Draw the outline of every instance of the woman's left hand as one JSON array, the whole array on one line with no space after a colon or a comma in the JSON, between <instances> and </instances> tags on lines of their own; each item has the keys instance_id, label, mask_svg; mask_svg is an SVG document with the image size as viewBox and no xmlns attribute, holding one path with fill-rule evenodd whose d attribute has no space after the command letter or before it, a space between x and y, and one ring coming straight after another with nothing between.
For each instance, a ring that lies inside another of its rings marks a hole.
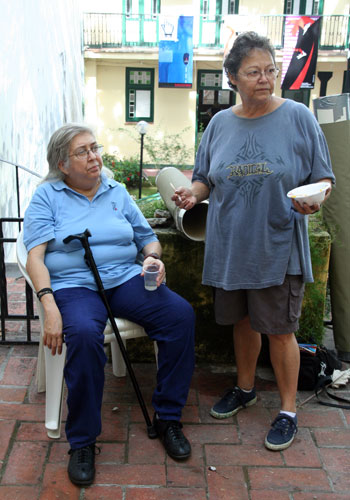
<instances>
[{"instance_id":1,"label":"woman's left hand","mask_svg":"<svg viewBox=\"0 0 350 500\"><path fill-rule=\"evenodd\" d=\"M303 215L310 215L315 213L319 211L322 204L316 203L312 205L309 205L305 203L300 203L298 202L294 199L292 199L292 203L295 210ZM332 188L332 186L331 179L325 178L327 179L322 179L317 182L327 182L329 183L329 187L326 191L324 200L325 202L330 195Z\"/></svg>"},{"instance_id":2,"label":"woman's left hand","mask_svg":"<svg viewBox=\"0 0 350 500\"><path fill-rule=\"evenodd\" d=\"M301 204L294 199L293 198L292 202L294 209L298 212L303 215L308 215L313 214L319 211L320 209L320 204L316 203L312 205L309 205L305 203Z\"/></svg>"},{"instance_id":3,"label":"woman's left hand","mask_svg":"<svg viewBox=\"0 0 350 500\"><path fill-rule=\"evenodd\" d=\"M158 287L162 284L165 279L165 266L163 262L159 259L156 259L151 256L148 256L144 261L143 265L147 264L148 265L157 265L159 268L159 273L157 277L157 287ZM144 276L144 273L142 269L141 276Z\"/></svg>"}]
</instances>

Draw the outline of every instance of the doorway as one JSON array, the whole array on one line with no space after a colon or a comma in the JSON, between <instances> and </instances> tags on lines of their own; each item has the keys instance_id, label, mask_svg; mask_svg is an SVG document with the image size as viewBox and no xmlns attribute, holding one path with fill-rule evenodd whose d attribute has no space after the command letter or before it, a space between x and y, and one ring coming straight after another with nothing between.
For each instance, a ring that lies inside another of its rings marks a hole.
<instances>
[{"instance_id":1,"label":"doorway","mask_svg":"<svg viewBox=\"0 0 350 500\"><path fill-rule=\"evenodd\" d=\"M204 131L212 118L217 112L228 108L234 105L236 100L236 94L231 90L226 90L222 89L222 70L198 70L197 79L197 121L196 126L197 130L196 139L196 145L198 145Z\"/></svg>"}]
</instances>

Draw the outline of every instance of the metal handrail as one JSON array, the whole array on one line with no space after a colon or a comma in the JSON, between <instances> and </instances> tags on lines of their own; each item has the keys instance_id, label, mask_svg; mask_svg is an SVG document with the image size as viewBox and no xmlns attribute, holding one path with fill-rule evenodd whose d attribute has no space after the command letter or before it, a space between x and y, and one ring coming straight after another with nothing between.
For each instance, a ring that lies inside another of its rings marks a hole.
<instances>
[{"instance_id":1,"label":"metal handrail","mask_svg":"<svg viewBox=\"0 0 350 500\"><path fill-rule=\"evenodd\" d=\"M25 286L26 306L26 314L9 314L6 270L4 254L4 243L16 243L16 238L8 238L4 237L3 228L3 223L19 223L19 227L24 218L17 217L19 218L0 218L0 309L0 314L1 334L0 345L7 345L38 344L38 341L33 341L31 331L31 320L38 320L38 316L34 314L34 309L33 292L27 281ZM6 320L11 321L15 321L22 320L26 321L27 331L27 340L10 341L6 339Z\"/></svg>"},{"instance_id":2,"label":"metal handrail","mask_svg":"<svg viewBox=\"0 0 350 500\"><path fill-rule=\"evenodd\" d=\"M4 243L16 243L16 238L9 238L4 236L3 223L18 223L18 229L21 230L21 224L23 221L20 211L19 168L37 177L42 178L42 176L27 168L16 163L0 158L0 162L4 162L15 167L16 171L16 184L17 206L17 217L8 217L0 218L0 318L1 332L0 345L7 345L38 344L38 341L32 341L31 324L31 320L36 320L39 318L34 313L34 308L33 293L31 287L26 283L25 289L26 303L26 314L9 314L7 286L7 281L5 260ZM6 321L17 321L22 320L26 321L27 331L26 341L22 340L6 340Z\"/></svg>"},{"instance_id":3,"label":"metal handrail","mask_svg":"<svg viewBox=\"0 0 350 500\"><path fill-rule=\"evenodd\" d=\"M36 177L42 178L42 176L34 171L31 170L26 167L20 165L16 163L12 162L11 161L0 158L0 162L3 162L14 166L32 174L33 175L38 176Z\"/></svg>"},{"instance_id":4,"label":"metal handrail","mask_svg":"<svg viewBox=\"0 0 350 500\"><path fill-rule=\"evenodd\" d=\"M10 165L15 166L16 170L15 169L16 175L16 190L17 210L17 217L19 218L21 217L20 208L20 195L19 182L19 178L18 169L21 169L29 173L42 179L43 177L39 174L25 167L18 164L2 158L0 158L0 162L6 163ZM20 229L20 223L19 225L19 231Z\"/></svg>"}]
</instances>

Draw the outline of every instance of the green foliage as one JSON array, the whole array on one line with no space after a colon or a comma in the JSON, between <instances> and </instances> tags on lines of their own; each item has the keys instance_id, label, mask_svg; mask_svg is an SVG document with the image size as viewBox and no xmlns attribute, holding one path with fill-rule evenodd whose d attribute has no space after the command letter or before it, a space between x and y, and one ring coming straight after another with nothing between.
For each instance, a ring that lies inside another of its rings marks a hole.
<instances>
[{"instance_id":1,"label":"green foliage","mask_svg":"<svg viewBox=\"0 0 350 500\"><path fill-rule=\"evenodd\" d=\"M306 343L315 343L318 345L322 344L325 330L324 323L324 312L325 304L323 295L314 283L309 283L305 285L304 305L299 323L299 329L296 335L299 342Z\"/></svg>"},{"instance_id":2,"label":"green foliage","mask_svg":"<svg viewBox=\"0 0 350 500\"><path fill-rule=\"evenodd\" d=\"M204 132L204 124L201 122L199 125L197 132L196 142L195 149L195 153L197 153L198 149L199 146Z\"/></svg>"},{"instance_id":3,"label":"green foliage","mask_svg":"<svg viewBox=\"0 0 350 500\"><path fill-rule=\"evenodd\" d=\"M102 156L103 164L107 167L112 171L114 175L114 179L122 183L127 187L133 187L138 186L139 182L139 161L137 157L133 157L127 158L123 160L118 160L116 156L105 153Z\"/></svg>"},{"instance_id":4,"label":"green foliage","mask_svg":"<svg viewBox=\"0 0 350 500\"><path fill-rule=\"evenodd\" d=\"M155 210L159 209L162 210L167 210L167 208L162 199L157 199L155 200L150 199L146 200L142 200L137 202L138 206L146 218L153 218Z\"/></svg>"},{"instance_id":5,"label":"green foliage","mask_svg":"<svg viewBox=\"0 0 350 500\"><path fill-rule=\"evenodd\" d=\"M103 153L102 157L103 163L103 165L107 167L112 171L118 161L115 155L112 155L107 153Z\"/></svg>"},{"instance_id":6,"label":"green foliage","mask_svg":"<svg viewBox=\"0 0 350 500\"><path fill-rule=\"evenodd\" d=\"M184 168L189 165L193 165L194 159L194 148L188 148L183 140L183 136L189 132L190 127L187 127L178 133L170 134L163 134L158 128L154 132L147 133L144 137L144 150L146 154L147 163L150 164L156 168L161 168L168 165L175 166L179 168ZM135 142L140 143L140 137L135 129L119 128L117 132L122 132L130 136Z\"/></svg>"},{"instance_id":7,"label":"green foliage","mask_svg":"<svg viewBox=\"0 0 350 500\"><path fill-rule=\"evenodd\" d=\"M144 145L146 152L151 163L155 165L155 167L159 168L165 165L175 166L179 168L183 168L190 163L193 164L193 157L194 153L193 148L187 148L182 138L182 135L188 133L189 127L178 133L166 135L161 139L159 139L155 136L150 135L146 135Z\"/></svg>"},{"instance_id":8,"label":"green foliage","mask_svg":"<svg viewBox=\"0 0 350 500\"><path fill-rule=\"evenodd\" d=\"M318 214L309 218L309 236L311 257L314 279L314 283L310 283L306 284L302 312L299 323L299 329L296 334L299 342L307 342L311 343L322 344L325 330L324 325L324 320L326 301L326 290L328 270L329 251L331 240L330 236L319 212Z\"/></svg>"}]
</instances>

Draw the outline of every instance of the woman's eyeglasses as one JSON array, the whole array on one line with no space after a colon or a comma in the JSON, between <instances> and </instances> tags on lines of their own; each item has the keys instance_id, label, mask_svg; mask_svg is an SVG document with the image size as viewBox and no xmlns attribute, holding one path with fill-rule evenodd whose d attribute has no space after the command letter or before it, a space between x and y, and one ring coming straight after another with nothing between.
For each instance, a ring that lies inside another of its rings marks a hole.
<instances>
[{"instance_id":1,"label":"woman's eyeglasses","mask_svg":"<svg viewBox=\"0 0 350 500\"><path fill-rule=\"evenodd\" d=\"M257 81L264 76L268 79L276 79L279 73L279 68L277 68L273 67L263 71L257 70L252 70L248 72L241 72L248 80L253 81Z\"/></svg>"},{"instance_id":2,"label":"woman's eyeglasses","mask_svg":"<svg viewBox=\"0 0 350 500\"><path fill-rule=\"evenodd\" d=\"M95 155L101 155L103 150L103 146L101 145L95 145L88 149L81 149L70 155L67 157L75 156L77 159L82 160L86 160L88 157L90 152L94 154Z\"/></svg>"}]
</instances>

